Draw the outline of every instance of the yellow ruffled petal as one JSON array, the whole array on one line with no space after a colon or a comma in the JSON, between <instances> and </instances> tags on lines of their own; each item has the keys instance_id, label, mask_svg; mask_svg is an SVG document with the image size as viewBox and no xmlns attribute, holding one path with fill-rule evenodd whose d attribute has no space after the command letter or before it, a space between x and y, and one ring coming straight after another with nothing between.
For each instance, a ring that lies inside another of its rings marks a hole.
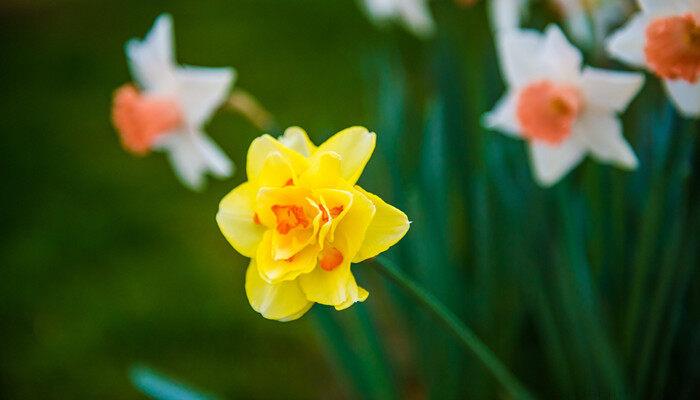
<instances>
[{"instance_id":1,"label":"yellow ruffled petal","mask_svg":"<svg viewBox=\"0 0 700 400\"><path fill-rule=\"evenodd\" d=\"M405 213L383 201L380 197L366 191L359 186L355 186L356 190L360 192L372 201L376 208L376 212L367 230L361 247L352 262L357 263L375 256L387 250L401 239L406 234L410 227L410 223Z\"/></svg>"},{"instance_id":2,"label":"yellow ruffled petal","mask_svg":"<svg viewBox=\"0 0 700 400\"><path fill-rule=\"evenodd\" d=\"M257 192L253 184L246 182L237 187L224 197L220 203L216 219L220 229L223 234L236 251L247 257L253 257L256 253L258 245L262 239L265 228L260 225L255 223L254 218L255 213L254 208Z\"/></svg>"},{"instance_id":3,"label":"yellow ruffled petal","mask_svg":"<svg viewBox=\"0 0 700 400\"><path fill-rule=\"evenodd\" d=\"M275 260L281 260L293 256L315 240L320 225L321 213L317 206L308 199L312 192L307 189L293 186L279 188L261 188L258 192L255 211L262 224L272 230L272 246ZM278 229L280 221L274 211L276 207L295 207L301 209L303 221L299 220L299 224L287 231Z\"/></svg>"},{"instance_id":4,"label":"yellow ruffled petal","mask_svg":"<svg viewBox=\"0 0 700 400\"><path fill-rule=\"evenodd\" d=\"M341 157L338 153L330 151L317 151L311 160L308 168L299 178L299 184L310 189L327 188L349 188L352 186L346 182L342 174L342 167L343 161Z\"/></svg>"},{"instance_id":5,"label":"yellow ruffled petal","mask_svg":"<svg viewBox=\"0 0 700 400\"><path fill-rule=\"evenodd\" d=\"M334 242L334 231L351 208L352 204L353 196L352 192L334 189L320 189L314 191L313 195L319 199L319 205L322 209L324 214L322 220L322 225L319 232L318 241L322 249L326 240Z\"/></svg>"},{"instance_id":6,"label":"yellow ruffled petal","mask_svg":"<svg viewBox=\"0 0 700 400\"><path fill-rule=\"evenodd\" d=\"M296 279L299 275L311 272L317 264L318 247L314 245L309 245L288 259L282 260L275 260L273 256L272 241L273 231L267 231L264 236L258 248L256 259L257 266L263 280L273 284Z\"/></svg>"},{"instance_id":7,"label":"yellow ruffled petal","mask_svg":"<svg viewBox=\"0 0 700 400\"><path fill-rule=\"evenodd\" d=\"M361 192L355 189L352 189L353 200L350 208L335 229L334 242L340 241L341 245L346 247L343 253L352 261L360 249L365 238L367 230L376 212L376 208L372 201Z\"/></svg>"},{"instance_id":8,"label":"yellow ruffled petal","mask_svg":"<svg viewBox=\"0 0 700 400\"><path fill-rule=\"evenodd\" d=\"M306 157L310 157L316 150L316 146L312 143L307 134L302 128L294 126L286 129L283 135L278 138L279 142L291 149Z\"/></svg>"},{"instance_id":9,"label":"yellow ruffled petal","mask_svg":"<svg viewBox=\"0 0 700 400\"><path fill-rule=\"evenodd\" d=\"M248 180L254 182L258 179L269 155L274 152L279 152L285 158L286 158L296 174L301 174L309 166L306 157L291 149L285 146L269 135L263 135L253 140L247 154L247 172Z\"/></svg>"},{"instance_id":10,"label":"yellow ruffled petal","mask_svg":"<svg viewBox=\"0 0 700 400\"><path fill-rule=\"evenodd\" d=\"M299 318L311 308L313 303L307 300L300 288L297 280L287 281L276 284L270 284L266 282L260 277L254 258L250 263L246 275L246 294L252 308L268 319L283 321L290 321Z\"/></svg>"},{"instance_id":11,"label":"yellow ruffled petal","mask_svg":"<svg viewBox=\"0 0 700 400\"><path fill-rule=\"evenodd\" d=\"M289 160L278 151L272 151L267 157L264 162L261 170L255 183L260 187L283 187L292 184L297 180L296 175Z\"/></svg>"},{"instance_id":12,"label":"yellow ruffled petal","mask_svg":"<svg viewBox=\"0 0 700 400\"><path fill-rule=\"evenodd\" d=\"M357 286L354 276L353 277L352 273L347 286L347 292L348 296L345 302L334 306L336 310L340 311L348 308L357 302L364 302L367 298L369 294L364 288Z\"/></svg>"},{"instance_id":13,"label":"yellow ruffled petal","mask_svg":"<svg viewBox=\"0 0 700 400\"><path fill-rule=\"evenodd\" d=\"M297 280L303 292L308 300L322 304L334 306L344 304L349 297L349 292L348 288L350 279L352 275L350 269L350 259L344 259L341 265L330 271L324 269L317 265L315 269L310 273L299 276Z\"/></svg>"},{"instance_id":14,"label":"yellow ruffled petal","mask_svg":"<svg viewBox=\"0 0 700 400\"><path fill-rule=\"evenodd\" d=\"M376 135L363 127L351 127L339 132L320 145L314 156L325 151L330 151L339 154L342 160L341 165L341 176L352 185L358 180L374 149L376 141Z\"/></svg>"},{"instance_id":15,"label":"yellow ruffled petal","mask_svg":"<svg viewBox=\"0 0 700 400\"><path fill-rule=\"evenodd\" d=\"M323 250L336 249L342 256L342 262L331 270L321 268L320 263L310 274L300 275L298 279L302 289L309 300L323 304L335 306L341 306L350 301L355 302L359 295L359 291L350 270L351 261L359 249L365 236L365 232L375 212L375 208L371 201L358 191L354 191L352 205L336 229L334 241L326 244Z\"/></svg>"}]
</instances>

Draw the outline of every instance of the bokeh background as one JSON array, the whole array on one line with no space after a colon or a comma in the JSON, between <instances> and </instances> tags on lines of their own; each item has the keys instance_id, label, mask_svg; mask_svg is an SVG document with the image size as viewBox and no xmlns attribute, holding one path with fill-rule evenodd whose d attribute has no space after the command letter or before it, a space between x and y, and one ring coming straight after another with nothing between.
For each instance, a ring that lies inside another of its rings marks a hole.
<instances>
[{"instance_id":1,"label":"bokeh background","mask_svg":"<svg viewBox=\"0 0 700 400\"><path fill-rule=\"evenodd\" d=\"M239 167L232 179L211 181L202 193L190 192L179 183L162 153L139 158L124 152L110 122L112 90L130 80L122 45L131 37L143 37L161 11L174 15L177 60L186 64L237 68L237 86L253 94L274 116L278 127L303 126L317 143L349 125L364 125L378 133L377 149L359 183L406 211L413 223L407 237L388 254L405 272L431 291L469 325L524 384L540 398L698 398L700 368L700 281L697 273L700 226L700 163L696 124L679 118L652 77L624 116L625 134L640 158L640 169L629 173L588 159L554 189L544 190L533 184L524 143L481 129L480 116L492 106L504 91L484 1L431 1L438 28L435 37L423 41L395 26L375 27L353 0L249 0L171 1L3 0L0 4L0 167L4 184L0 198L0 398L19 399L87 398L116 399L144 398L128 377L133 365L146 365L175 379L224 398L286 399L391 398L511 398L476 359L374 270L371 261L354 267L359 283L370 291L369 300L340 313L316 305L304 318L290 323L268 322L250 308L243 291L246 260L227 244L214 222L219 200L244 179L245 152L251 140L262 133L232 110L220 110L206 129ZM526 25L540 29L560 16L547 0L532 0ZM604 56L599 42L585 53L586 62L598 67L624 68Z\"/></svg>"},{"instance_id":2,"label":"bokeh background","mask_svg":"<svg viewBox=\"0 0 700 400\"><path fill-rule=\"evenodd\" d=\"M162 153L138 159L123 151L109 121L112 90L130 79L122 44L147 32L156 16L165 11L174 15L177 55L180 62L206 66L234 66L240 75L237 84L254 94L275 116L281 125L303 125L316 140L355 123L369 125L369 106L361 59L369 44L380 37L354 2L250 0L193 2L183 1L39 1L5 0L0 5L0 95L2 141L0 163L4 184L0 209L0 361L0 398L140 398L128 379L127 370L134 362L143 362L168 374L230 398L336 398L347 394L309 317L286 325L264 320L248 306L243 287L247 260L235 253L219 232L214 219L219 200L244 178L245 152L250 141L261 133L240 116L223 110L209 124L208 131L239 167L233 179L211 182L201 194L182 188Z\"/></svg>"}]
</instances>

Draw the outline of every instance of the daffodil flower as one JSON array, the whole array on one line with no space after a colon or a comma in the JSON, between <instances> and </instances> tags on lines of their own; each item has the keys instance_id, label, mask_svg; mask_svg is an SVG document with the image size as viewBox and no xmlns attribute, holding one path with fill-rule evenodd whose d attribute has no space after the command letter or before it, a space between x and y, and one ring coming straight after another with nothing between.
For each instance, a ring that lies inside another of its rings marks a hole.
<instances>
[{"instance_id":1,"label":"daffodil flower","mask_svg":"<svg viewBox=\"0 0 700 400\"><path fill-rule=\"evenodd\" d=\"M132 74L138 86L126 84L115 91L112 115L114 124L120 135L123 146L132 153L143 155L153 150L166 152L177 175L185 186L194 189L200 188L204 182L204 176L208 171L219 177L229 177L232 172L232 163L223 151L207 136L202 127L220 105L224 102L236 72L230 68L213 68L186 66L179 66L175 63L171 15L164 14L157 18L153 27L144 40L132 39L126 44L126 53Z\"/></svg>"},{"instance_id":2,"label":"daffodil flower","mask_svg":"<svg viewBox=\"0 0 700 400\"><path fill-rule=\"evenodd\" d=\"M536 179L543 186L552 186L581 161L589 151L599 162L612 163L627 169L636 168L638 161L633 151L622 135L622 125L616 114L625 110L631 100L641 88L644 79L642 74L610 71L588 67L582 68L582 57L579 51L568 42L559 28L551 24L544 34L528 30L517 30L499 35L499 45L502 50L501 67L509 88L505 96L484 119L485 126L527 140L531 162Z\"/></svg>"},{"instance_id":3,"label":"daffodil flower","mask_svg":"<svg viewBox=\"0 0 700 400\"><path fill-rule=\"evenodd\" d=\"M246 276L246 293L251 306L266 318L284 321L298 319L316 303L333 306L340 311L367 298L368 292L357 285L350 266L375 256L391 247L403 237L409 228L409 222L405 214L355 184L375 148L375 135L360 127L348 128L336 134L316 148L301 128L288 128L279 141L268 135L254 139L247 154L247 181L237 187L222 199L216 219L223 234L236 251L251 259Z\"/></svg>"},{"instance_id":4,"label":"daffodil flower","mask_svg":"<svg viewBox=\"0 0 700 400\"><path fill-rule=\"evenodd\" d=\"M378 24L383 24L390 21L394 21L402 23L406 29L415 35L422 38L428 37L434 33L434 22L428 5L426 0L363 0L364 8L371 19Z\"/></svg>"},{"instance_id":5,"label":"daffodil flower","mask_svg":"<svg viewBox=\"0 0 700 400\"><path fill-rule=\"evenodd\" d=\"M638 0L641 10L622 28L613 34L608 40L607 47L610 54L617 59L633 66L646 68L662 79L671 99L683 115L689 117L700 117L700 0Z\"/></svg>"}]
</instances>

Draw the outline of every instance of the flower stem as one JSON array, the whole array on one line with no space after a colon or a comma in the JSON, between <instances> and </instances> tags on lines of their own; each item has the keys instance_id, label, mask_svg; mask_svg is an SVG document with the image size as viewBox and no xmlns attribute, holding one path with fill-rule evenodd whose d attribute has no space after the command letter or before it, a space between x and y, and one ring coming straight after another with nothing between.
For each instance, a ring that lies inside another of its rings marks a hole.
<instances>
[{"instance_id":1,"label":"flower stem","mask_svg":"<svg viewBox=\"0 0 700 400\"><path fill-rule=\"evenodd\" d=\"M483 341L452 312L433 295L429 292L416 284L400 270L394 262L384 257L379 257L374 260L379 272L398 286L442 324L448 331L454 335L465 348L473 353L515 399L528 400L535 399Z\"/></svg>"},{"instance_id":2,"label":"flower stem","mask_svg":"<svg viewBox=\"0 0 700 400\"><path fill-rule=\"evenodd\" d=\"M236 88L232 92L227 102L228 109L238 113L244 117L257 128L264 132L275 132L278 130L273 116L255 97L248 92L240 88Z\"/></svg>"}]
</instances>

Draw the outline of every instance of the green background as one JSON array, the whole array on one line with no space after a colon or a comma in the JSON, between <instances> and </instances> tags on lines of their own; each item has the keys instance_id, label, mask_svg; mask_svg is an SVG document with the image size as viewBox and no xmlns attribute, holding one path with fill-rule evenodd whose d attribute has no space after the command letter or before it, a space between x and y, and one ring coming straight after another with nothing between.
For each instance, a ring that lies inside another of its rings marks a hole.
<instances>
[{"instance_id":1,"label":"green background","mask_svg":"<svg viewBox=\"0 0 700 400\"><path fill-rule=\"evenodd\" d=\"M214 218L220 199L243 179L246 146L261 133L239 116L222 110L208 126L208 132L233 159L239 169L230 180L211 180L203 193L190 192L180 185L162 153L138 159L123 151L110 124L111 92L130 79L122 46L130 37L143 37L158 14L165 11L174 15L177 59L184 64L234 67L239 71L237 85L254 94L274 115L282 126L301 125L318 141L349 125L368 124L368 109L360 59L363 49L380 35L353 2L253 0L191 2L181 1L8 1L0 3L0 112L2 191L0 214L0 311L1 325L0 398L139 398L128 380L127 369L133 362L144 362L168 374L225 397L334 398L346 392L343 383L337 379L311 318L284 324L263 319L249 307L243 289L247 260L233 251L218 230Z\"/></svg>"},{"instance_id":2,"label":"green background","mask_svg":"<svg viewBox=\"0 0 700 400\"><path fill-rule=\"evenodd\" d=\"M377 148L359 183L405 211L413 222L407 236L387 255L413 280L430 291L464 321L536 398L698 399L700 362L700 148L697 122L679 118L653 75L622 117L624 133L641 162L637 171L625 171L588 158L557 185L546 190L533 183L525 143L481 128L481 117L504 92L483 1L473 8L458 8L453 1L431 1L438 34L424 42L397 28L377 29L352 0L85 1L3 1L0 5L0 170L4 183L0 198L0 398L142 398L128 379L129 367L139 363L223 398L311 398L492 399L510 396L482 363L381 276L371 261L352 267L360 284L371 292L368 301L341 313L316 305L303 319L289 323L266 321L249 307L244 291L246 259L232 250L213 221L221 198L244 179L245 152L252 139L262 134L240 115L222 109L206 128L239 167L232 179L210 181L203 193L190 192L180 185L162 153L140 158L124 152L110 123L111 92L130 79L122 45L132 37L143 37L161 11L174 15L177 59L184 64L236 67L239 86L253 94L273 114L279 127L302 125L318 143L347 126L364 125L378 133ZM540 29L559 18L556 9L533 0L524 25ZM605 56L602 41L583 51L586 63L597 68L626 69Z\"/></svg>"}]
</instances>

